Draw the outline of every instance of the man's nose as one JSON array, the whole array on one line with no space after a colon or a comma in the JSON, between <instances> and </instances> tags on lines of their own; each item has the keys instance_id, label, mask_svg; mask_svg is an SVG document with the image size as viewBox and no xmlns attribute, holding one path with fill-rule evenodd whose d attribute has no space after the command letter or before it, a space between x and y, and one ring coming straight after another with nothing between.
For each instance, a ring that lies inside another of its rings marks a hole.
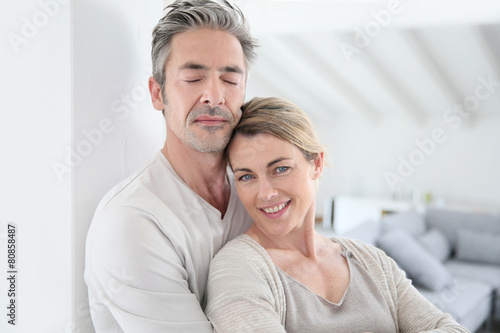
<instances>
[{"instance_id":1,"label":"man's nose","mask_svg":"<svg viewBox=\"0 0 500 333\"><path fill-rule=\"evenodd\" d=\"M224 99L223 88L221 80L213 78L213 79L207 80L205 87L204 85L204 90L202 94L200 102L205 105L212 107L216 107L215 106L224 104L225 100Z\"/></svg>"}]
</instances>

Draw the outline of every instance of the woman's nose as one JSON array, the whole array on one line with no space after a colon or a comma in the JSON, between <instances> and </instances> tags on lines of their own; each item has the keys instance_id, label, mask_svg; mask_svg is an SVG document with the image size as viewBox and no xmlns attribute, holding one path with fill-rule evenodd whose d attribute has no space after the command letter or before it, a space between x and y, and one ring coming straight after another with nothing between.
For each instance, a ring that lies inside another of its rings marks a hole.
<instances>
[{"instance_id":1,"label":"woman's nose","mask_svg":"<svg viewBox=\"0 0 500 333\"><path fill-rule=\"evenodd\" d=\"M259 199L264 201L268 201L278 194L278 192L270 181L265 179L263 180L261 179L259 183Z\"/></svg>"}]
</instances>

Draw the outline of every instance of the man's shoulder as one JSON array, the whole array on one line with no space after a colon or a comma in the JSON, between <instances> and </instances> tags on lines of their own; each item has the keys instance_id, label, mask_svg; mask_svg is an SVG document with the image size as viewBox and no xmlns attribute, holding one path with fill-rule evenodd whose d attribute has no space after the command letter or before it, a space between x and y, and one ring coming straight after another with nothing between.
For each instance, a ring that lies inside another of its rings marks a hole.
<instances>
[{"instance_id":1,"label":"man's shoulder","mask_svg":"<svg viewBox=\"0 0 500 333\"><path fill-rule=\"evenodd\" d=\"M169 168L163 162L158 153L154 158L147 163L142 169L129 176L110 189L100 202L98 209L122 206L132 207L147 204L152 200L159 199L163 197L170 192L174 191L175 187L172 186L172 182L176 182Z\"/></svg>"},{"instance_id":2,"label":"man's shoulder","mask_svg":"<svg viewBox=\"0 0 500 333\"><path fill-rule=\"evenodd\" d=\"M163 155L157 156L141 170L118 184L107 193L97 207L91 225L91 230L102 229L126 231L145 224L154 224L160 232L177 242L189 244L191 238L213 235L218 238L223 237L233 238L237 234L245 231L237 226L244 223L241 209L234 204L225 221L221 223L220 214L215 208L211 207L179 178ZM238 221L236 224L228 223L229 219L234 219Z\"/></svg>"},{"instance_id":3,"label":"man's shoulder","mask_svg":"<svg viewBox=\"0 0 500 333\"><path fill-rule=\"evenodd\" d=\"M173 223L176 215L172 212L175 208L176 202L175 202L179 186L175 184L175 180L168 167L157 155L151 160L140 170L126 178L112 188L101 200L97 207L92 220L91 230L98 228L103 233L103 229L113 229L126 230L146 224L154 224L163 229L165 222L169 221Z\"/></svg>"}]
</instances>

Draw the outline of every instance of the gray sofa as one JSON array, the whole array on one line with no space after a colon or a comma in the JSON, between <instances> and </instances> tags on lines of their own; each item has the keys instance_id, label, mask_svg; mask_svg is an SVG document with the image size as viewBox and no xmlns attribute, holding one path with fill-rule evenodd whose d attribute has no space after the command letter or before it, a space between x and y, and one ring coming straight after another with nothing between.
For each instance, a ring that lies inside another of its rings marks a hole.
<instances>
[{"instance_id":1,"label":"gray sofa","mask_svg":"<svg viewBox=\"0 0 500 333\"><path fill-rule=\"evenodd\" d=\"M359 239L379 247L394 259L412 281L415 286L423 295L444 312L450 313L458 322L473 332L477 331L483 324L488 325L494 320L500 321L500 216L435 209L427 209L423 214L412 211L387 215L378 221L369 221L346 232L343 236Z\"/></svg>"}]
</instances>

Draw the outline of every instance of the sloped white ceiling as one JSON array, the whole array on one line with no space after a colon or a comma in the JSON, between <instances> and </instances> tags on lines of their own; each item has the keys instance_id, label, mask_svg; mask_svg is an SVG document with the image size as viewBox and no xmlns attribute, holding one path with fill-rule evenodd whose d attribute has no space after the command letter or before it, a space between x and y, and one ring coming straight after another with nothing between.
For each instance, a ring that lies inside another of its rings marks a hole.
<instances>
[{"instance_id":1,"label":"sloped white ceiling","mask_svg":"<svg viewBox=\"0 0 500 333\"><path fill-rule=\"evenodd\" d=\"M419 124L424 124L434 117L442 117L446 110L456 105L463 105L469 96L474 96L476 89L484 80L492 82L492 89L500 89L500 68L500 1L476 1L396 2L397 14L390 14L389 2L375 1L240 1L239 5L247 15L260 44L258 62L252 67L247 96L279 96L290 100L308 112L313 120L325 122L340 117L351 116L375 123L386 117L405 117ZM500 92L482 100L467 121L472 124L477 117L500 116Z\"/></svg>"}]
</instances>

